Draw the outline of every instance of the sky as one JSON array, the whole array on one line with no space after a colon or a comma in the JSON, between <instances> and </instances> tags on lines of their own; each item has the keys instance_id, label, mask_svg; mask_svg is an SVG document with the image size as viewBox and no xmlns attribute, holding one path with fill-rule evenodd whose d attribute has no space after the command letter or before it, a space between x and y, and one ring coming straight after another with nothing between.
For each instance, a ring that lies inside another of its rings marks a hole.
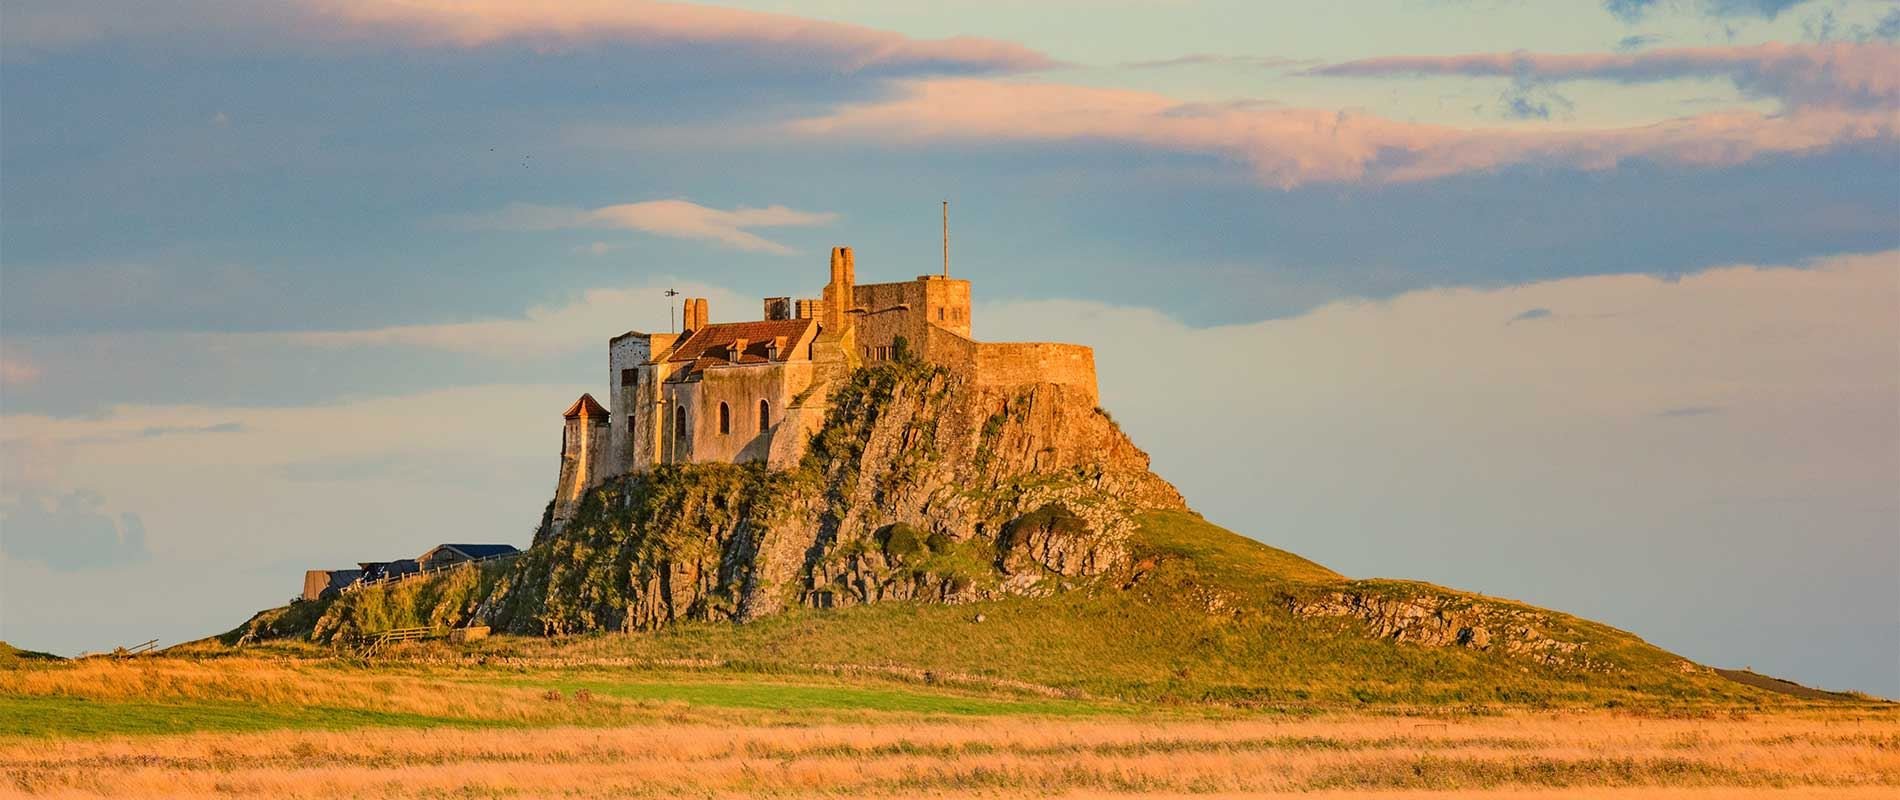
<instances>
[{"instance_id":1,"label":"sky","mask_svg":"<svg viewBox=\"0 0 1900 800\"><path fill-rule=\"evenodd\" d=\"M138 2L27 2L0 5L0 640L66 654L218 633L297 593L303 570L413 555L443 541L527 543L556 479L561 411L582 391L605 391L608 337L669 326L668 288L709 298L714 320L752 319L761 296L816 296L831 245L853 245L865 281L906 279L939 268L939 201L951 202L951 271L974 282L978 339L1075 341L1095 346L1104 405L1209 519L1354 576L1414 578L1561 609L1605 622L1704 663L1751 668L1825 687L1900 695L1900 2L1830 0L1373 0L1343 3L1183 0L726 2L344 0Z\"/></svg>"}]
</instances>

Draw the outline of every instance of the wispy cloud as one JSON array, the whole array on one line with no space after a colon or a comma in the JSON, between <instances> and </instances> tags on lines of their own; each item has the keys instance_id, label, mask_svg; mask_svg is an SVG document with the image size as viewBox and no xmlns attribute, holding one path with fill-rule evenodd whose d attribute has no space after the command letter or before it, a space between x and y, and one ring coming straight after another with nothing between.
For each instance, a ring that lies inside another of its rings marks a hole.
<instances>
[{"instance_id":1,"label":"wispy cloud","mask_svg":"<svg viewBox=\"0 0 1900 800\"><path fill-rule=\"evenodd\" d=\"M571 302L533 307L516 316L447 323L403 325L368 329L310 332L276 335L295 345L329 348L350 347L395 347L477 354L508 359L542 359L567 355L603 345L604 338L631 329L667 331L668 309L675 301L663 293L673 287L688 296L707 297L716 320L738 307L756 313L756 306L726 289L686 283L671 285L661 284L632 288L601 288L587 290Z\"/></svg>"},{"instance_id":2,"label":"wispy cloud","mask_svg":"<svg viewBox=\"0 0 1900 800\"><path fill-rule=\"evenodd\" d=\"M1802 4L1808 0L1602 0L1602 7L1610 14L1626 24L1633 24L1642 21L1655 11L1667 8L1721 18L1744 17L1758 17L1772 20L1785 11Z\"/></svg>"},{"instance_id":3,"label":"wispy cloud","mask_svg":"<svg viewBox=\"0 0 1900 800\"><path fill-rule=\"evenodd\" d=\"M334 43L354 41L417 47L470 48L517 45L545 52L601 45L663 48L720 47L766 61L820 66L829 71L901 74L994 72L1040 69L1055 65L1047 55L1011 42L975 37L924 39L858 25L749 10L647 0L564 0L555 4L516 0L298 0L281 4L192 0L164 14L147 14L121 3L64 0L9 8L5 43L20 49L54 49L92 42L150 37L202 36L212 32L224 47L241 41Z\"/></svg>"},{"instance_id":4,"label":"wispy cloud","mask_svg":"<svg viewBox=\"0 0 1900 800\"><path fill-rule=\"evenodd\" d=\"M32 361L16 355L0 356L0 385L24 386L36 382L42 374L40 367Z\"/></svg>"},{"instance_id":5,"label":"wispy cloud","mask_svg":"<svg viewBox=\"0 0 1900 800\"><path fill-rule=\"evenodd\" d=\"M1365 77L1437 75L1495 76L1544 80L1602 80L1636 84L1690 78L1722 78L1732 81L1739 91L1752 96L1776 98L1791 107L1841 107L1889 109L1900 102L1900 47L1884 43L1835 42L1816 44L1769 43L1751 46L1662 49L1631 53L1550 54L1529 52L1487 53L1450 56L1397 56L1357 60L1312 69L1310 75Z\"/></svg>"},{"instance_id":6,"label":"wispy cloud","mask_svg":"<svg viewBox=\"0 0 1900 800\"><path fill-rule=\"evenodd\" d=\"M138 513L108 513L104 498L96 491L77 489L52 497L29 491L0 503L0 528L7 533L0 537L0 547L8 557L39 562L57 571L91 569L145 561L152 557L146 542L146 530Z\"/></svg>"},{"instance_id":7,"label":"wispy cloud","mask_svg":"<svg viewBox=\"0 0 1900 800\"><path fill-rule=\"evenodd\" d=\"M902 146L949 140L1043 142L1108 141L1237 160L1250 166L1263 182L1284 188L1315 182L1417 181L1520 164L1587 170L1606 170L1632 158L1701 166L1733 165L1767 154L1811 152L1853 142L1895 140L1895 122L1890 114L1819 108L1800 114L1770 115L1747 111L1710 113L1639 127L1583 130L1470 129L1405 122L1369 114L1315 109L1278 109L1229 104L1213 107L1185 104L1157 93L1048 83L944 79L903 82L903 93L895 98L839 107L829 114L788 124L791 133L812 137L846 137L875 145Z\"/></svg>"},{"instance_id":8,"label":"wispy cloud","mask_svg":"<svg viewBox=\"0 0 1900 800\"><path fill-rule=\"evenodd\" d=\"M238 433L244 430L243 424L238 422L224 422L200 425L171 425L149 426L140 430L137 434L143 438L156 438L166 436L215 433Z\"/></svg>"},{"instance_id":9,"label":"wispy cloud","mask_svg":"<svg viewBox=\"0 0 1900 800\"><path fill-rule=\"evenodd\" d=\"M442 221L455 226L472 229L539 231L570 229L628 229L661 236L714 242L735 249L784 255L793 252L790 248L750 232L751 228L806 227L829 224L839 218L836 213L798 211L778 204L762 208L741 207L729 210L709 208L679 198L613 205L590 209L516 203L491 213L445 217ZM591 247L590 252L606 252L607 246Z\"/></svg>"},{"instance_id":10,"label":"wispy cloud","mask_svg":"<svg viewBox=\"0 0 1900 800\"><path fill-rule=\"evenodd\" d=\"M1195 53L1166 59L1123 62L1120 66L1137 69L1160 69L1199 66L1217 66L1268 69L1307 67L1320 62L1315 59L1299 59L1271 56L1243 56L1202 53Z\"/></svg>"}]
</instances>

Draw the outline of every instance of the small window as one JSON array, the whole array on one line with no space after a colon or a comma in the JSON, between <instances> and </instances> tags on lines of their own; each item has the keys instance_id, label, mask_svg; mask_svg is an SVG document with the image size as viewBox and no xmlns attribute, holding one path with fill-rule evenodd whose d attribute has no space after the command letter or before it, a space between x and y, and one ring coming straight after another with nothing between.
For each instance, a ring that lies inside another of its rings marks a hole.
<instances>
[{"instance_id":1,"label":"small window","mask_svg":"<svg viewBox=\"0 0 1900 800\"><path fill-rule=\"evenodd\" d=\"M946 309L940 307L938 310L938 321L946 321Z\"/></svg>"},{"instance_id":2,"label":"small window","mask_svg":"<svg viewBox=\"0 0 1900 800\"><path fill-rule=\"evenodd\" d=\"M770 423L770 412L768 400L759 400L758 411L758 429L759 433L764 434L769 431Z\"/></svg>"},{"instance_id":3,"label":"small window","mask_svg":"<svg viewBox=\"0 0 1900 800\"><path fill-rule=\"evenodd\" d=\"M730 433L730 411L729 406L722 401L719 406L718 417L718 432L723 435Z\"/></svg>"},{"instance_id":4,"label":"small window","mask_svg":"<svg viewBox=\"0 0 1900 800\"><path fill-rule=\"evenodd\" d=\"M686 434L688 421L686 409L682 406L677 406L675 414L675 436L682 436Z\"/></svg>"},{"instance_id":5,"label":"small window","mask_svg":"<svg viewBox=\"0 0 1900 800\"><path fill-rule=\"evenodd\" d=\"M637 370L634 368L623 368L620 372L620 385L623 387L631 387L637 385Z\"/></svg>"}]
</instances>

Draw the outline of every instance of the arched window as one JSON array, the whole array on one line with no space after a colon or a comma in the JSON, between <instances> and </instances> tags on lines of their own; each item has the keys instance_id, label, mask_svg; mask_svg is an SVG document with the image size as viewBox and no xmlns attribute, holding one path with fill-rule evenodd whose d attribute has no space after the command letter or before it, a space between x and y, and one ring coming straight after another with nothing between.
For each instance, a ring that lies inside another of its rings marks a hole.
<instances>
[{"instance_id":1,"label":"arched window","mask_svg":"<svg viewBox=\"0 0 1900 800\"><path fill-rule=\"evenodd\" d=\"M760 399L758 409L758 430L760 434L764 434L769 431L770 423L770 412L768 400Z\"/></svg>"},{"instance_id":2,"label":"arched window","mask_svg":"<svg viewBox=\"0 0 1900 800\"><path fill-rule=\"evenodd\" d=\"M718 432L723 435L730 433L730 411L729 407L725 402L721 402L719 406L718 419Z\"/></svg>"},{"instance_id":3,"label":"arched window","mask_svg":"<svg viewBox=\"0 0 1900 800\"><path fill-rule=\"evenodd\" d=\"M687 434L687 413L685 407L683 406L676 406L675 419L675 429L674 434L677 438Z\"/></svg>"}]
</instances>

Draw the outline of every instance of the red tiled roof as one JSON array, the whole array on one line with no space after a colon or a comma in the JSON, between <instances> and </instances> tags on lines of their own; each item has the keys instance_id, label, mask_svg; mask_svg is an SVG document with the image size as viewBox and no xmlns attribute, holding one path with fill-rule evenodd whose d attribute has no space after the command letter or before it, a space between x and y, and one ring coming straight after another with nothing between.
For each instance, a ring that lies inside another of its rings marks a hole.
<instances>
[{"instance_id":1,"label":"red tiled roof","mask_svg":"<svg viewBox=\"0 0 1900 800\"><path fill-rule=\"evenodd\" d=\"M695 362L693 372L707 367L734 364L763 364L771 360L784 361L790 356L789 348L801 338L816 319L799 319L710 324L694 331L667 356L669 362ZM776 342L779 346L776 359L768 359L768 350ZM731 349L736 343L742 348L736 359L731 358Z\"/></svg>"},{"instance_id":2,"label":"red tiled roof","mask_svg":"<svg viewBox=\"0 0 1900 800\"><path fill-rule=\"evenodd\" d=\"M565 411L563 416L568 419L581 418L591 418L595 417L604 418L609 417L609 412L603 407L589 394L584 394Z\"/></svg>"}]
</instances>

